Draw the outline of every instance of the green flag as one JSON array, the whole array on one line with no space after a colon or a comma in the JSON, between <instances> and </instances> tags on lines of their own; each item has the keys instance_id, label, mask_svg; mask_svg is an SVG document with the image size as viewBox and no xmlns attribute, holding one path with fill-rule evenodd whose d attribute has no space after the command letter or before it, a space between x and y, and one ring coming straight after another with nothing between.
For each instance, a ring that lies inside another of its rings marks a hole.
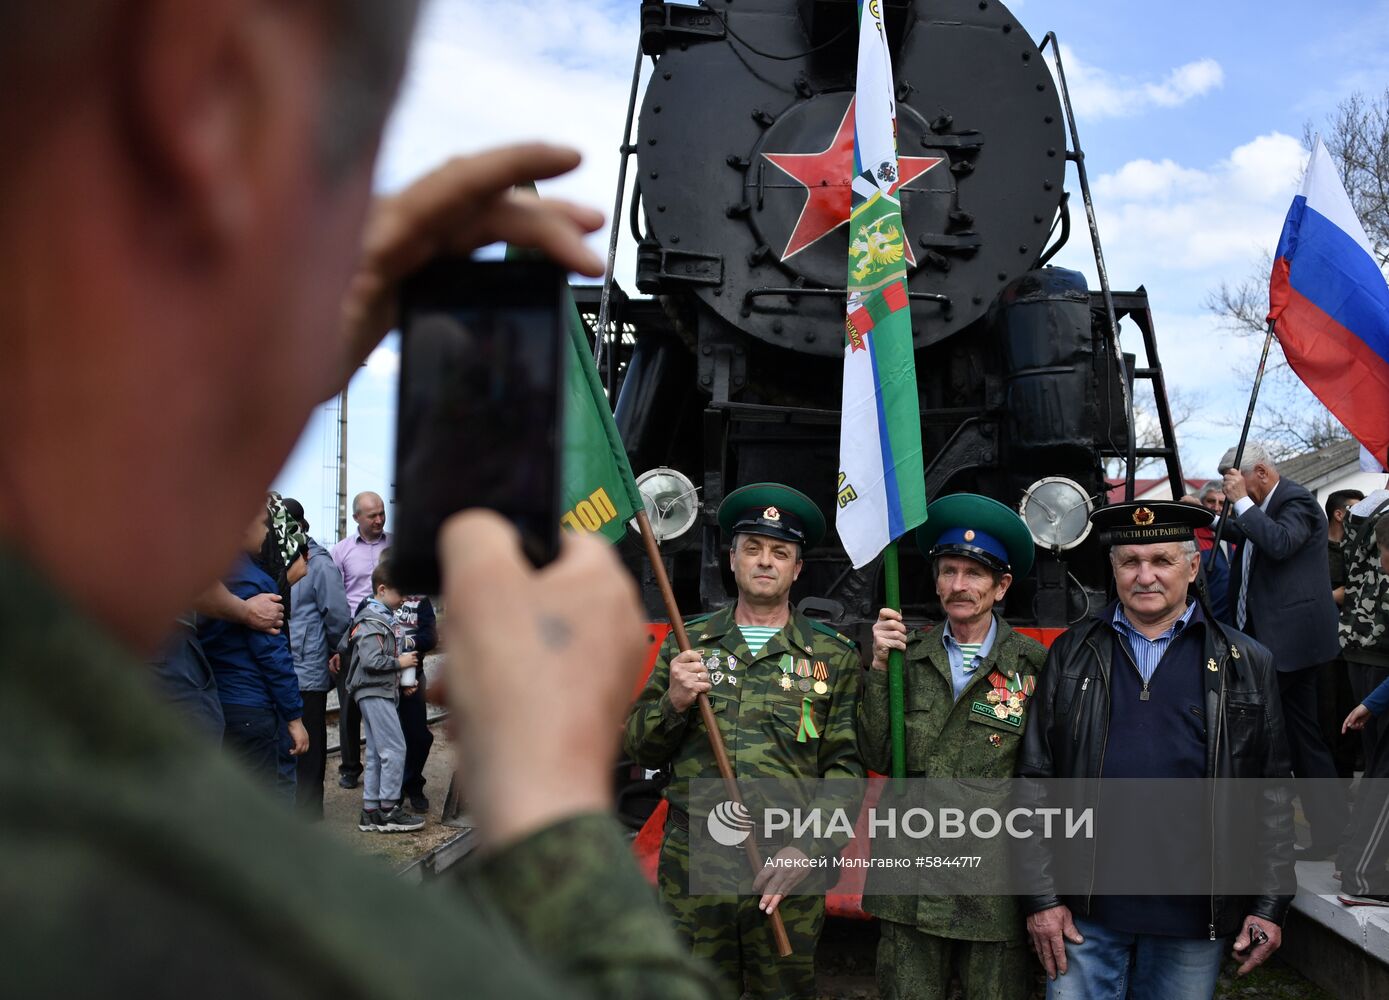
<instances>
[{"instance_id":1,"label":"green flag","mask_svg":"<svg viewBox=\"0 0 1389 1000\"><path fill-rule=\"evenodd\" d=\"M562 526L577 533L600 533L615 543L625 535L627 524L644 506L594 362L580 315L568 291L569 356L566 380L565 411L564 474L561 486Z\"/></svg>"},{"instance_id":2,"label":"green flag","mask_svg":"<svg viewBox=\"0 0 1389 1000\"><path fill-rule=\"evenodd\" d=\"M564 408L563 477L561 485L561 527L579 534L599 533L614 543L624 538L628 523L644 505L612 415L611 408L594 363L581 317L569 289L564 292L568 330ZM521 259L540 255L535 250L507 247L506 259Z\"/></svg>"}]
</instances>

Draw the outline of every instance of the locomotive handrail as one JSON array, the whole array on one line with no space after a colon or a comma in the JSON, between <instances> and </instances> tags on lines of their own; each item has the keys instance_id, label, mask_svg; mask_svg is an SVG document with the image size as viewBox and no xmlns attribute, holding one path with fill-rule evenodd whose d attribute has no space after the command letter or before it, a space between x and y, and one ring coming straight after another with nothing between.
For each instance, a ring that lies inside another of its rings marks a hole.
<instances>
[{"instance_id":1,"label":"locomotive handrail","mask_svg":"<svg viewBox=\"0 0 1389 1000\"><path fill-rule=\"evenodd\" d=\"M791 297L804 295L818 297L830 297L847 298L848 288L825 288L790 286L762 286L750 289L744 294L742 310L744 316L750 315L753 300L759 298L780 295ZM951 296L940 293L909 291L908 298L912 299L937 302L949 309L951 305Z\"/></svg>"},{"instance_id":2,"label":"locomotive handrail","mask_svg":"<svg viewBox=\"0 0 1389 1000\"><path fill-rule=\"evenodd\" d=\"M1038 49L1043 52L1049 44L1052 48L1058 85L1070 136L1072 149L1067 156L1075 162L1088 223L1109 327L1109 337L1126 415L1126 456L1125 500L1133 500L1137 463L1135 421L1132 392L1119 338L1117 315L1104 258L1084 160L1065 76L1058 40L1054 31L1048 31Z\"/></svg>"},{"instance_id":3,"label":"locomotive handrail","mask_svg":"<svg viewBox=\"0 0 1389 1000\"><path fill-rule=\"evenodd\" d=\"M595 335L594 355L595 365L600 371L604 347L607 336L612 285L615 279L615 265L621 224L623 201L625 193L628 159L637 150L631 139L644 52L640 43L637 48L627 109L622 142L619 147L620 155L618 179L603 283ZM609 365L615 370L617 358L609 358Z\"/></svg>"}]
</instances>

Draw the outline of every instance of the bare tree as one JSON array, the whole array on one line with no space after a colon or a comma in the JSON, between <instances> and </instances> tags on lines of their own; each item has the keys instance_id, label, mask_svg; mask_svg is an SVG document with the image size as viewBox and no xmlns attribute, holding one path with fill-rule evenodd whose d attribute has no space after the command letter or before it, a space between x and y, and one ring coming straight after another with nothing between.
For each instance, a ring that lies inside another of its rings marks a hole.
<instances>
[{"instance_id":1,"label":"bare tree","mask_svg":"<svg viewBox=\"0 0 1389 1000\"><path fill-rule=\"evenodd\" d=\"M1162 448L1164 444L1161 426L1152 392L1140 392L1135 394L1134 405L1136 446L1138 450ZM1198 392L1180 390L1169 386L1167 394L1169 411L1180 455L1180 429L1202 413L1205 403L1205 396ZM1137 461L1135 476L1166 474L1165 462L1158 458L1141 458ZM1118 478L1124 475L1124 459L1111 458L1106 461L1106 476ZM1181 455L1183 471L1193 466L1188 456Z\"/></svg>"},{"instance_id":2,"label":"bare tree","mask_svg":"<svg viewBox=\"0 0 1389 1000\"><path fill-rule=\"evenodd\" d=\"M1318 131L1342 179L1351 202L1366 231L1374 255L1382 269L1389 266L1389 86L1376 98L1357 93L1343 100L1319 131L1311 121L1303 126L1303 143L1309 149ZM1253 432L1285 457L1324 447L1350 435L1293 373L1276 341L1272 347L1253 422ZM1206 299L1206 308L1222 320L1224 326L1235 336L1245 337L1265 335L1271 255L1265 252L1246 279L1233 283L1222 282ZM1246 391L1252 386L1255 368L1239 371Z\"/></svg>"},{"instance_id":3,"label":"bare tree","mask_svg":"<svg viewBox=\"0 0 1389 1000\"><path fill-rule=\"evenodd\" d=\"M1389 267L1389 86L1377 97L1367 97L1360 93L1353 94L1341 103L1325 124L1322 139L1341 176L1352 205L1364 227L1373 252L1381 268ZM1303 128L1303 143L1310 149L1316 131L1309 121Z\"/></svg>"}]
</instances>

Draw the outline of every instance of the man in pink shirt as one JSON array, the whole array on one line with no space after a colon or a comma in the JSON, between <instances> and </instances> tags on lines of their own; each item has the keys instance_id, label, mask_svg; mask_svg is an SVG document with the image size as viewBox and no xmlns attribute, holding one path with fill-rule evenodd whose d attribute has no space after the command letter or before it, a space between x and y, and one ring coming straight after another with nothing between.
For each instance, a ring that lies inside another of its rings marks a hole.
<instances>
[{"instance_id":1,"label":"man in pink shirt","mask_svg":"<svg viewBox=\"0 0 1389 1000\"><path fill-rule=\"evenodd\" d=\"M350 615L355 615L361 604L371 593L371 576L382 554L391 545L392 536L384 531L385 517L384 502L378 494L369 491L357 494L353 500L352 513L358 529L341 540L331 549L331 556L343 578ZM360 744L361 732L361 717L355 700L347 696L343 686L343 678L335 656L329 664L335 675L339 695L340 787L356 788L362 772Z\"/></svg>"},{"instance_id":2,"label":"man in pink shirt","mask_svg":"<svg viewBox=\"0 0 1389 1000\"><path fill-rule=\"evenodd\" d=\"M361 492L353 498L352 514L358 530L345 537L332 548L331 555L343 578L348 600L349 613L355 614L358 606L371 592L370 577L383 551L391 545L393 535L384 531L385 513L383 499L375 492Z\"/></svg>"}]
</instances>

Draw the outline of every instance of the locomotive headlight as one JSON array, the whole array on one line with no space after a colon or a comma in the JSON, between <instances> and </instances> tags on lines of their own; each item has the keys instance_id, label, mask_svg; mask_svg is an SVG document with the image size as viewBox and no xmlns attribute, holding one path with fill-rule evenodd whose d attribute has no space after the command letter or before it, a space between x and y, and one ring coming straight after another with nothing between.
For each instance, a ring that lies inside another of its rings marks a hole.
<instances>
[{"instance_id":1,"label":"locomotive headlight","mask_svg":"<svg viewBox=\"0 0 1389 1000\"><path fill-rule=\"evenodd\" d=\"M1047 477L1037 481L1025 491L1018 511L1038 546L1058 552L1076 547L1086 539L1091 529L1089 517L1093 510L1092 499L1078 483L1063 477Z\"/></svg>"},{"instance_id":2,"label":"locomotive headlight","mask_svg":"<svg viewBox=\"0 0 1389 1000\"><path fill-rule=\"evenodd\" d=\"M699 510L698 491L689 478L675 469L660 467L646 471L637 477L636 484L643 498L647 515L657 542L665 542L675 540L686 534L696 523Z\"/></svg>"}]
</instances>

